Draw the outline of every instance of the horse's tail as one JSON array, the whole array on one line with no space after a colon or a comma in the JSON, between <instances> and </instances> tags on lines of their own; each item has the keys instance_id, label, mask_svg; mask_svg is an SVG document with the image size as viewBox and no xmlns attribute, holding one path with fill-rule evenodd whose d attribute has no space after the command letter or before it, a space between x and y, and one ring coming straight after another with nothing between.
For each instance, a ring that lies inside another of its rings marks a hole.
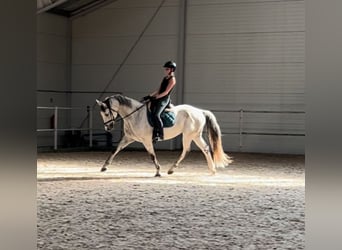
<instances>
[{"instance_id":1,"label":"horse's tail","mask_svg":"<svg viewBox=\"0 0 342 250\"><path fill-rule=\"evenodd\" d=\"M232 162L231 158L224 152L222 145L221 135L221 131L216 119L216 118L213 113L207 110L204 110L203 112L206 118L206 125L207 127L209 140L212 151L213 160L216 167L224 167L228 165L228 164Z\"/></svg>"}]
</instances>

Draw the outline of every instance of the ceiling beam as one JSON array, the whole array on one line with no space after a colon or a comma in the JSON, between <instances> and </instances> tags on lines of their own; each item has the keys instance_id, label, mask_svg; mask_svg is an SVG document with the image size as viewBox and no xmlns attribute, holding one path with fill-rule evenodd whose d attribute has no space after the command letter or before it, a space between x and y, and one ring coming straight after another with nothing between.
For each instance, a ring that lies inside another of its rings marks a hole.
<instances>
[{"instance_id":1,"label":"ceiling beam","mask_svg":"<svg viewBox=\"0 0 342 250\"><path fill-rule=\"evenodd\" d=\"M76 18L87 14L99 8L118 0L99 0L97 1L96 1L73 11L71 13L71 19L75 19Z\"/></svg>"},{"instance_id":2,"label":"ceiling beam","mask_svg":"<svg viewBox=\"0 0 342 250\"><path fill-rule=\"evenodd\" d=\"M37 10L37 14L39 14L47 11L68 1L69 0L57 0L57 1L49 5L43 7Z\"/></svg>"}]
</instances>

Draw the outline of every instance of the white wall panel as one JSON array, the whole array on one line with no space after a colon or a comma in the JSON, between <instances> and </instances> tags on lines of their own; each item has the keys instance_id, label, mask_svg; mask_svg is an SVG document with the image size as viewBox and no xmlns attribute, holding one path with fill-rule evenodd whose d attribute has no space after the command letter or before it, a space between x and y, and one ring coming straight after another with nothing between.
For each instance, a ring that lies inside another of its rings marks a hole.
<instances>
[{"instance_id":1,"label":"white wall panel","mask_svg":"<svg viewBox=\"0 0 342 250\"><path fill-rule=\"evenodd\" d=\"M234 4L228 4L229 0L224 4L217 4L207 1L208 5L192 5L192 0L189 5L188 26L189 34L200 34L235 33L258 32L258 33L263 32L304 31L304 1L273 1L267 2L263 1L247 3L244 1L237 2Z\"/></svg>"},{"instance_id":2,"label":"white wall panel","mask_svg":"<svg viewBox=\"0 0 342 250\"><path fill-rule=\"evenodd\" d=\"M157 0L144 1L134 0L118 0L85 16L80 17L72 21L72 90L96 91L100 93L91 95L72 94L72 105L91 106L103 90L107 91L102 98L112 94L108 92L121 92L130 97L138 99L155 90L159 85L164 73L162 65L168 60L172 59L177 61L179 38L179 0L166 1L149 25L148 24L161 2ZM72 116L72 124L80 123L82 119L78 113ZM171 142L167 142L165 147L169 148ZM141 37L143 30L147 31ZM117 72L112 82L111 80L116 72ZM129 57L125 60L129 52Z\"/></svg>"},{"instance_id":3,"label":"white wall panel","mask_svg":"<svg viewBox=\"0 0 342 250\"><path fill-rule=\"evenodd\" d=\"M67 90L68 86L68 71L70 66L69 63L69 43L68 22L67 18L49 14L41 14L37 16L37 89L62 90ZM38 103L38 105L44 105L44 103Z\"/></svg>"},{"instance_id":4,"label":"white wall panel","mask_svg":"<svg viewBox=\"0 0 342 250\"><path fill-rule=\"evenodd\" d=\"M48 34L58 36L63 36L63 37L67 36L67 31L69 23L68 22L67 18L60 16L44 13L37 15L37 31L38 35L41 34Z\"/></svg>"},{"instance_id":5,"label":"white wall panel","mask_svg":"<svg viewBox=\"0 0 342 250\"><path fill-rule=\"evenodd\" d=\"M39 34L37 37L37 57L38 61L41 61L51 63L65 63L67 59L66 56L66 37L47 34Z\"/></svg>"},{"instance_id":6,"label":"white wall panel","mask_svg":"<svg viewBox=\"0 0 342 250\"><path fill-rule=\"evenodd\" d=\"M162 66L163 66L165 62L171 59L176 60L177 53L177 49L178 41L176 36L160 36L162 37L154 36L148 36L140 41L135 49L129 58L127 62L129 64L138 64L142 65L149 64L159 65L156 67L156 71L164 72Z\"/></svg>"},{"instance_id":7,"label":"white wall panel","mask_svg":"<svg viewBox=\"0 0 342 250\"><path fill-rule=\"evenodd\" d=\"M37 65L37 88L40 89L47 89L52 90L65 91L66 89L67 75L67 67L65 64L61 63L56 63L38 62Z\"/></svg>"},{"instance_id":8,"label":"white wall panel","mask_svg":"<svg viewBox=\"0 0 342 250\"><path fill-rule=\"evenodd\" d=\"M73 23L73 37L86 36L134 36L138 34L144 27L147 22L154 12L154 8L141 8L119 9L112 9L102 8L85 16L74 20Z\"/></svg>"},{"instance_id":9,"label":"white wall panel","mask_svg":"<svg viewBox=\"0 0 342 250\"><path fill-rule=\"evenodd\" d=\"M304 63L304 40L305 34L302 32L282 32L278 33L228 34L217 34L189 35L187 39L187 63L260 63L299 62Z\"/></svg>"},{"instance_id":10,"label":"white wall panel","mask_svg":"<svg viewBox=\"0 0 342 250\"><path fill-rule=\"evenodd\" d=\"M142 31L156 11L156 6L152 7L138 8L104 8L98 11L88 15L86 19L76 19L73 24L74 30L73 37L85 36L115 36L113 37L122 36L134 36ZM178 32L178 19L176 19L171 22L164 21L170 18L167 17L173 17L177 16L179 10L177 6L170 6L164 5L157 13L153 21L146 31L146 35L176 35Z\"/></svg>"},{"instance_id":11,"label":"white wall panel","mask_svg":"<svg viewBox=\"0 0 342 250\"><path fill-rule=\"evenodd\" d=\"M303 123L304 115L300 113L260 113L262 114L256 113L245 113L243 117L243 128L244 132L249 133L257 133L255 134L262 133L267 134L271 133L298 134L302 134L304 130L304 125Z\"/></svg>"},{"instance_id":12,"label":"white wall panel","mask_svg":"<svg viewBox=\"0 0 342 250\"><path fill-rule=\"evenodd\" d=\"M218 119L224 134L223 141L225 150L259 152L304 153L304 136L288 136L284 134L305 134L304 116L301 112L305 110L304 99L305 64L304 60L305 42L304 0L187 0L184 81L175 87L184 86L184 102L198 107L213 110ZM125 58L161 2L160 0L119 0L93 12L72 21L72 90L101 92L106 88L107 92L120 92L137 99L153 90L159 85L163 72L161 65L168 59L179 61L180 41L180 0L167 0L112 82L111 78ZM72 106L91 106L98 94L85 94L75 93L72 97ZM299 113L243 113L243 136L239 137L240 115L237 111L242 109L252 111L290 111ZM82 119L82 115L74 114L72 124L77 125ZM40 43L44 45L49 38L41 38ZM48 61L50 55L46 54L44 60ZM163 144L162 148L168 148L169 144ZM173 93L175 100L179 99L174 95L180 91Z\"/></svg>"},{"instance_id":13,"label":"white wall panel","mask_svg":"<svg viewBox=\"0 0 342 250\"><path fill-rule=\"evenodd\" d=\"M178 52L178 18L179 12L178 5L179 1L166 1L155 17L153 21L148 27L145 33L138 42L141 33L148 23L160 4L160 1L140 1L134 0L126 1L120 0L83 17L74 20L73 23L73 89L92 89L97 88L100 92L102 86L106 86L118 68L134 45L136 45L124 65L115 77L114 81L109 84L109 90L121 92L128 91L144 91L141 87L137 90L136 84L141 83L145 85L145 94L153 89L159 83L163 73L162 65L166 60L173 59L175 60ZM87 69L87 70L82 77L82 69ZM93 84L98 78L98 83L94 86ZM109 76L111 71L113 75Z\"/></svg>"},{"instance_id":14,"label":"white wall panel","mask_svg":"<svg viewBox=\"0 0 342 250\"><path fill-rule=\"evenodd\" d=\"M243 141L242 145L243 151L247 152L268 153L277 153L298 154L303 154L305 146L305 138L302 136L283 136L261 135L249 135L243 137Z\"/></svg>"},{"instance_id":15,"label":"white wall panel","mask_svg":"<svg viewBox=\"0 0 342 250\"><path fill-rule=\"evenodd\" d=\"M199 88L202 92L211 93L215 92L226 93L235 93L239 94L244 93L300 93L304 93L305 87L303 83L305 79L305 68L303 63L258 63L252 64L228 63L196 64L187 64L186 84L185 88L186 92L190 92L194 89Z\"/></svg>"},{"instance_id":16,"label":"white wall panel","mask_svg":"<svg viewBox=\"0 0 342 250\"><path fill-rule=\"evenodd\" d=\"M69 71L70 73L70 57L69 44L70 40L69 25L69 21L67 18L51 14L44 13L37 15L37 90L37 106L51 107L58 106L68 106L68 95L62 91L68 91L70 86ZM53 110L37 110L37 129L51 128L51 117L53 114ZM39 132L37 136L37 146L49 146L53 145L53 133L47 132ZM62 128L66 128L68 119L66 113L61 112L59 115L59 124ZM42 90L57 91L61 91L60 93L56 92L39 92Z\"/></svg>"},{"instance_id":17,"label":"white wall panel","mask_svg":"<svg viewBox=\"0 0 342 250\"><path fill-rule=\"evenodd\" d=\"M135 37L98 37L94 36L92 37L73 38L72 45L72 61L73 65L92 65L96 66L103 65L120 64L125 57L129 51L130 47L134 44Z\"/></svg>"},{"instance_id":18,"label":"white wall panel","mask_svg":"<svg viewBox=\"0 0 342 250\"><path fill-rule=\"evenodd\" d=\"M153 88L157 88L157 86L163 74L156 74L156 65L128 65L123 67L117 76L115 82L111 84L108 89L110 91L114 91L118 89L118 84L120 87L120 92L126 93L127 92L134 92L147 93L148 91L152 91L152 84L154 84ZM108 65L109 66L79 65L74 65L73 78L73 82L79 83L74 85L73 86L73 90L81 90L98 91L104 89L111 79L118 66L114 66Z\"/></svg>"},{"instance_id":19,"label":"white wall panel","mask_svg":"<svg viewBox=\"0 0 342 250\"><path fill-rule=\"evenodd\" d=\"M135 36L141 32L154 14L156 10L157 4L153 7L137 8L103 8L88 15L84 18L75 19L73 23L73 37L86 36ZM177 18L172 21L164 21L169 19L168 16L172 18L178 15L178 6L169 6L165 5L158 12L153 21L146 31L146 35L175 35L178 31L178 23Z\"/></svg>"},{"instance_id":20,"label":"white wall panel","mask_svg":"<svg viewBox=\"0 0 342 250\"><path fill-rule=\"evenodd\" d=\"M112 38L94 37L90 38L77 38L73 40L73 65L83 65L85 64L98 66L100 65L121 64L136 41L139 37L128 37ZM161 67L168 58L174 58L177 51L177 40L175 36L149 36L141 39L129 57L126 64L139 64L143 65L154 64Z\"/></svg>"},{"instance_id":21,"label":"white wall panel","mask_svg":"<svg viewBox=\"0 0 342 250\"><path fill-rule=\"evenodd\" d=\"M203 93L198 90L197 92L185 94L186 103L196 105L204 108L223 111L226 110L238 110L242 109L246 110L263 111L303 111L304 107L304 94L266 94L268 93L261 94L257 94L221 93Z\"/></svg>"},{"instance_id":22,"label":"white wall panel","mask_svg":"<svg viewBox=\"0 0 342 250\"><path fill-rule=\"evenodd\" d=\"M184 100L188 103L207 109L213 110L217 116L224 134L223 141L225 149L256 152L291 153L304 153L304 136L305 132L304 119L304 94L305 68L304 64L305 38L305 24L304 1L254 1L218 0L211 1L203 0L188 0L187 13L186 54ZM240 130L240 114L236 112L241 109L257 112L243 114L243 144L238 134ZM286 111L299 113L263 113L259 111ZM284 136L284 134L293 134L302 136Z\"/></svg>"},{"instance_id":23,"label":"white wall panel","mask_svg":"<svg viewBox=\"0 0 342 250\"><path fill-rule=\"evenodd\" d=\"M72 82L75 82L72 86L72 91L98 91L104 89L106 85L110 80L112 76L114 71L117 69L117 65L88 65L74 65L73 67Z\"/></svg>"},{"instance_id":24,"label":"white wall panel","mask_svg":"<svg viewBox=\"0 0 342 250\"><path fill-rule=\"evenodd\" d=\"M305 125L304 121L305 73L305 15L304 0L188 0L186 9L184 82L179 77L177 87L184 89L184 93L174 91L173 100L183 99L185 103L214 111L223 132L222 140L226 151L237 151L275 153L304 153ZM68 90L77 91L72 94L71 103L68 95L60 93L37 93L38 105L77 106L81 107L92 106L103 90L107 91L104 96L119 92L136 99L140 98L158 87L163 75L162 63L170 59L181 61L183 55L178 52L182 50L181 31L181 0L166 0L140 40L139 37L161 2L161 0L119 0L71 21L72 32L69 34L70 22L67 18L48 14L38 15L37 38L38 89ZM72 112L69 126L78 127L87 115L80 112ZM102 130L100 116L94 111L94 126ZM49 114L45 114L37 121L43 125L49 125ZM159 148L168 149L172 143L167 142L159 145ZM137 41L137 45L124 63L124 59ZM112 82L113 75L119 67L119 71ZM239 110L244 110L242 121ZM41 140L49 140L48 136L43 136ZM142 147L135 143L132 147ZM69 69L70 57L72 61Z\"/></svg>"}]
</instances>

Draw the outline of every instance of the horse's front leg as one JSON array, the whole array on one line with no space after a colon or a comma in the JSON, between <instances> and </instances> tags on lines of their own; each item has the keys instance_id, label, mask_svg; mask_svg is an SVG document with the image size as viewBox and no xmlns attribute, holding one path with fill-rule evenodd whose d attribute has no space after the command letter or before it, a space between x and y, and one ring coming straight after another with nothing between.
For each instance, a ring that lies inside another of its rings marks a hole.
<instances>
[{"instance_id":1,"label":"horse's front leg","mask_svg":"<svg viewBox=\"0 0 342 250\"><path fill-rule=\"evenodd\" d=\"M150 141L146 142L143 143L153 162L156 168L156 172L155 177L161 177L160 173L160 169L161 167L156 157L156 156L153 146L151 139Z\"/></svg>"},{"instance_id":2,"label":"horse's front leg","mask_svg":"<svg viewBox=\"0 0 342 250\"><path fill-rule=\"evenodd\" d=\"M158 162L155 154L150 154L150 156L155 165L156 168L156 172L155 177L161 177L160 172L160 166L159 162Z\"/></svg>"},{"instance_id":3,"label":"horse's front leg","mask_svg":"<svg viewBox=\"0 0 342 250\"><path fill-rule=\"evenodd\" d=\"M111 164L115 156L124 148L134 141L134 140L125 136L123 136L123 137L120 141L118 146L117 146L116 150L113 150L111 154L107 159L101 169L102 173L103 172L107 170L107 166Z\"/></svg>"}]
</instances>

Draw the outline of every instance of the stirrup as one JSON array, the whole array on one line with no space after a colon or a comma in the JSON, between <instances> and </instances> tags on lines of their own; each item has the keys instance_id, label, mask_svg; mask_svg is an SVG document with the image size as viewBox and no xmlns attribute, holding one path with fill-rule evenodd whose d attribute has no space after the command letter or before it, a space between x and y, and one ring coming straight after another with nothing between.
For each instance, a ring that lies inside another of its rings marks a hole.
<instances>
[{"instance_id":1,"label":"stirrup","mask_svg":"<svg viewBox=\"0 0 342 250\"><path fill-rule=\"evenodd\" d=\"M154 144L158 141L162 141L163 139L163 137L161 137L158 135L154 137L153 137L152 141Z\"/></svg>"}]
</instances>

